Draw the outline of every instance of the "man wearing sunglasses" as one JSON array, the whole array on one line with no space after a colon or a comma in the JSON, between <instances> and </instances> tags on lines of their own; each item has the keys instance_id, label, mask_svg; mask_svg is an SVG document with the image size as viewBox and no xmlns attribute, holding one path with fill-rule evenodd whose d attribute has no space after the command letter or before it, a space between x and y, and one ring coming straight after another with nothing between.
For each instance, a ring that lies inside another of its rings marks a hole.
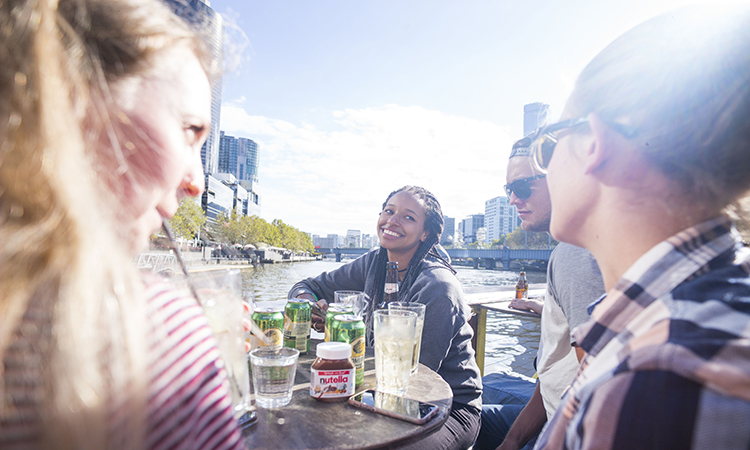
<instances>
[{"instance_id":1,"label":"man wearing sunglasses","mask_svg":"<svg viewBox=\"0 0 750 450\"><path fill-rule=\"evenodd\" d=\"M604 294L603 281L596 262L588 251L565 243L560 243L554 249L549 261L547 275L547 291L544 302L532 299L512 302L511 307L541 311L541 336L537 361L538 380L527 404L490 404L504 403L507 393L518 398L531 384L518 388L518 380L495 374L485 377L483 398L482 427L475 446L476 450L493 449L499 445L498 450L532 448L536 439L544 424L557 408L564 391L572 382L578 369L579 351L570 335L571 330L589 319L586 307ZM524 231L549 232L551 204L545 176L535 165L530 151L538 142L529 136L514 143L508 164L505 190L511 205L515 205Z\"/></svg>"}]
</instances>

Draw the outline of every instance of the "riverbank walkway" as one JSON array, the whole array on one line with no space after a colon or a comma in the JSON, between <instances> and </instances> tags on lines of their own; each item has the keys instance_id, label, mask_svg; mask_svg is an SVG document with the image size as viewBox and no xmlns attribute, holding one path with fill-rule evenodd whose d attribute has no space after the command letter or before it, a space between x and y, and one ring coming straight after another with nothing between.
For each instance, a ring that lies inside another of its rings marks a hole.
<instances>
[{"instance_id":1,"label":"riverbank walkway","mask_svg":"<svg viewBox=\"0 0 750 450\"><path fill-rule=\"evenodd\" d=\"M209 252L181 250L181 254L189 272L201 272L234 268L243 270L252 269L258 264L303 262L314 261L316 257L293 255L285 258L280 255L277 259L269 260L258 258L231 258L211 256ZM174 254L171 250L153 250L139 254L136 263L138 268L150 270L157 272L168 271L176 272L181 270Z\"/></svg>"},{"instance_id":2,"label":"riverbank walkway","mask_svg":"<svg viewBox=\"0 0 750 450\"><path fill-rule=\"evenodd\" d=\"M515 294L515 286L500 286L495 287L474 288L466 291L466 299L474 313L470 323L474 331L473 345L476 353L476 361L483 377L484 376L487 312L492 311L539 320L542 316L532 311L520 310L508 307ZM546 290L546 284L531 284L529 288L529 298L543 298Z\"/></svg>"}]
</instances>

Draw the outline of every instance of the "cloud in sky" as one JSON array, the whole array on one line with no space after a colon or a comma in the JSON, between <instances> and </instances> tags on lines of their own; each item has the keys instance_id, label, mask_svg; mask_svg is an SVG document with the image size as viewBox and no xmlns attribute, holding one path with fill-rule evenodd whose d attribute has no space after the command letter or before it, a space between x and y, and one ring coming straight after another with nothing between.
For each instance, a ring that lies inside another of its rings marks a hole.
<instances>
[{"instance_id":1,"label":"cloud in sky","mask_svg":"<svg viewBox=\"0 0 750 450\"><path fill-rule=\"evenodd\" d=\"M513 141L510 130L487 121L454 116L416 106L403 106L391 104L385 106L318 113L321 124L298 123L248 114L242 99L222 104L221 129L229 135L249 138L257 142L259 147L259 177L262 217L267 220L279 219L303 231L319 234L345 234L347 229L358 229L365 233L374 234L376 217L384 200L391 191L407 184L420 185L433 192L441 203L444 215L461 219L469 214L484 213L484 201L503 194L507 158Z\"/></svg>"}]
</instances>

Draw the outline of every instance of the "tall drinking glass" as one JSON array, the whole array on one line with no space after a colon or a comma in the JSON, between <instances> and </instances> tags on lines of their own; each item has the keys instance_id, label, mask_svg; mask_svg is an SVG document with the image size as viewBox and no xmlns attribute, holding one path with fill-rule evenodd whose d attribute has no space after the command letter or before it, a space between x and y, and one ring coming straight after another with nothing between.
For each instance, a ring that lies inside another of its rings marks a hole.
<instances>
[{"instance_id":1,"label":"tall drinking glass","mask_svg":"<svg viewBox=\"0 0 750 450\"><path fill-rule=\"evenodd\" d=\"M376 310L373 317L375 345L375 361L377 390L401 396L405 395L408 389L416 330L416 322L417 314L411 311L403 310Z\"/></svg>"},{"instance_id":2,"label":"tall drinking glass","mask_svg":"<svg viewBox=\"0 0 750 450\"><path fill-rule=\"evenodd\" d=\"M250 392L250 383L248 361L245 349L245 330L242 321L244 310L243 302L241 296L241 275L238 269L229 269L194 273L190 276L206 316L217 340L220 354L225 363L226 371L228 376L235 417L242 422L254 420L255 408L251 401Z\"/></svg>"},{"instance_id":3,"label":"tall drinking glass","mask_svg":"<svg viewBox=\"0 0 750 450\"><path fill-rule=\"evenodd\" d=\"M350 291L340 290L334 292L334 297L335 303L344 303L352 306L352 313L358 317L362 317L365 305L364 298L364 293L360 291Z\"/></svg>"},{"instance_id":4,"label":"tall drinking glass","mask_svg":"<svg viewBox=\"0 0 750 450\"><path fill-rule=\"evenodd\" d=\"M411 374L416 374L418 370L421 347L421 343L426 306L425 304L414 302L390 302L387 307L391 310L404 310L411 311L417 314L415 342L412 359Z\"/></svg>"}]
</instances>

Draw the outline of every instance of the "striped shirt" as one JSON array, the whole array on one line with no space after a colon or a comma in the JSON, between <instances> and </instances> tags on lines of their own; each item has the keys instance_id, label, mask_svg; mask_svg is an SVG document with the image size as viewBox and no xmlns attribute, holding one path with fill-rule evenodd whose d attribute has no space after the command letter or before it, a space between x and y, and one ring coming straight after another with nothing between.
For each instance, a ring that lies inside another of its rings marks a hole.
<instances>
[{"instance_id":1,"label":"striped shirt","mask_svg":"<svg viewBox=\"0 0 750 450\"><path fill-rule=\"evenodd\" d=\"M166 281L151 282L146 291L149 299L149 315L155 327L163 326L163 330L153 329L151 348L151 377L147 427L147 447L156 450L199 449L240 449L244 447L233 413L226 374L214 336L199 304L193 298L183 296Z\"/></svg>"},{"instance_id":2,"label":"striped shirt","mask_svg":"<svg viewBox=\"0 0 750 450\"><path fill-rule=\"evenodd\" d=\"M244 448L240 432L233 415L226 374L213 334L199 304L192 297L185 297L167 281L149 274L146 279L145 293L148 297L148 311L150 324L149 385L146 425L146 448L157 450L184 450L193 449L238 450ZM3 358L3 378L6 401L0 420L0 449L40 449L42 420L39 412L48 390L43 384L44 361L49 358L52 323L50 300L39 297L32 299ZM117 426L129 413L126 394L122 399L110 403L109 419L111 439L118 439Z\"/></svg>"},{"instance_id":3,"label":"striped shirt","mask_svg":"<svg viewBox=\"0 0 750 450\"><path fill-rule=\"evenodd\" d=\"M750 449L750 251L743 249L729 219L717 218L687 229L655 246L633 265L595 308L590 321L575 330L574 336L587 353L578 375L557 412L540 435L535 448L566 449Z\"/></svg>"}]
</instances>

